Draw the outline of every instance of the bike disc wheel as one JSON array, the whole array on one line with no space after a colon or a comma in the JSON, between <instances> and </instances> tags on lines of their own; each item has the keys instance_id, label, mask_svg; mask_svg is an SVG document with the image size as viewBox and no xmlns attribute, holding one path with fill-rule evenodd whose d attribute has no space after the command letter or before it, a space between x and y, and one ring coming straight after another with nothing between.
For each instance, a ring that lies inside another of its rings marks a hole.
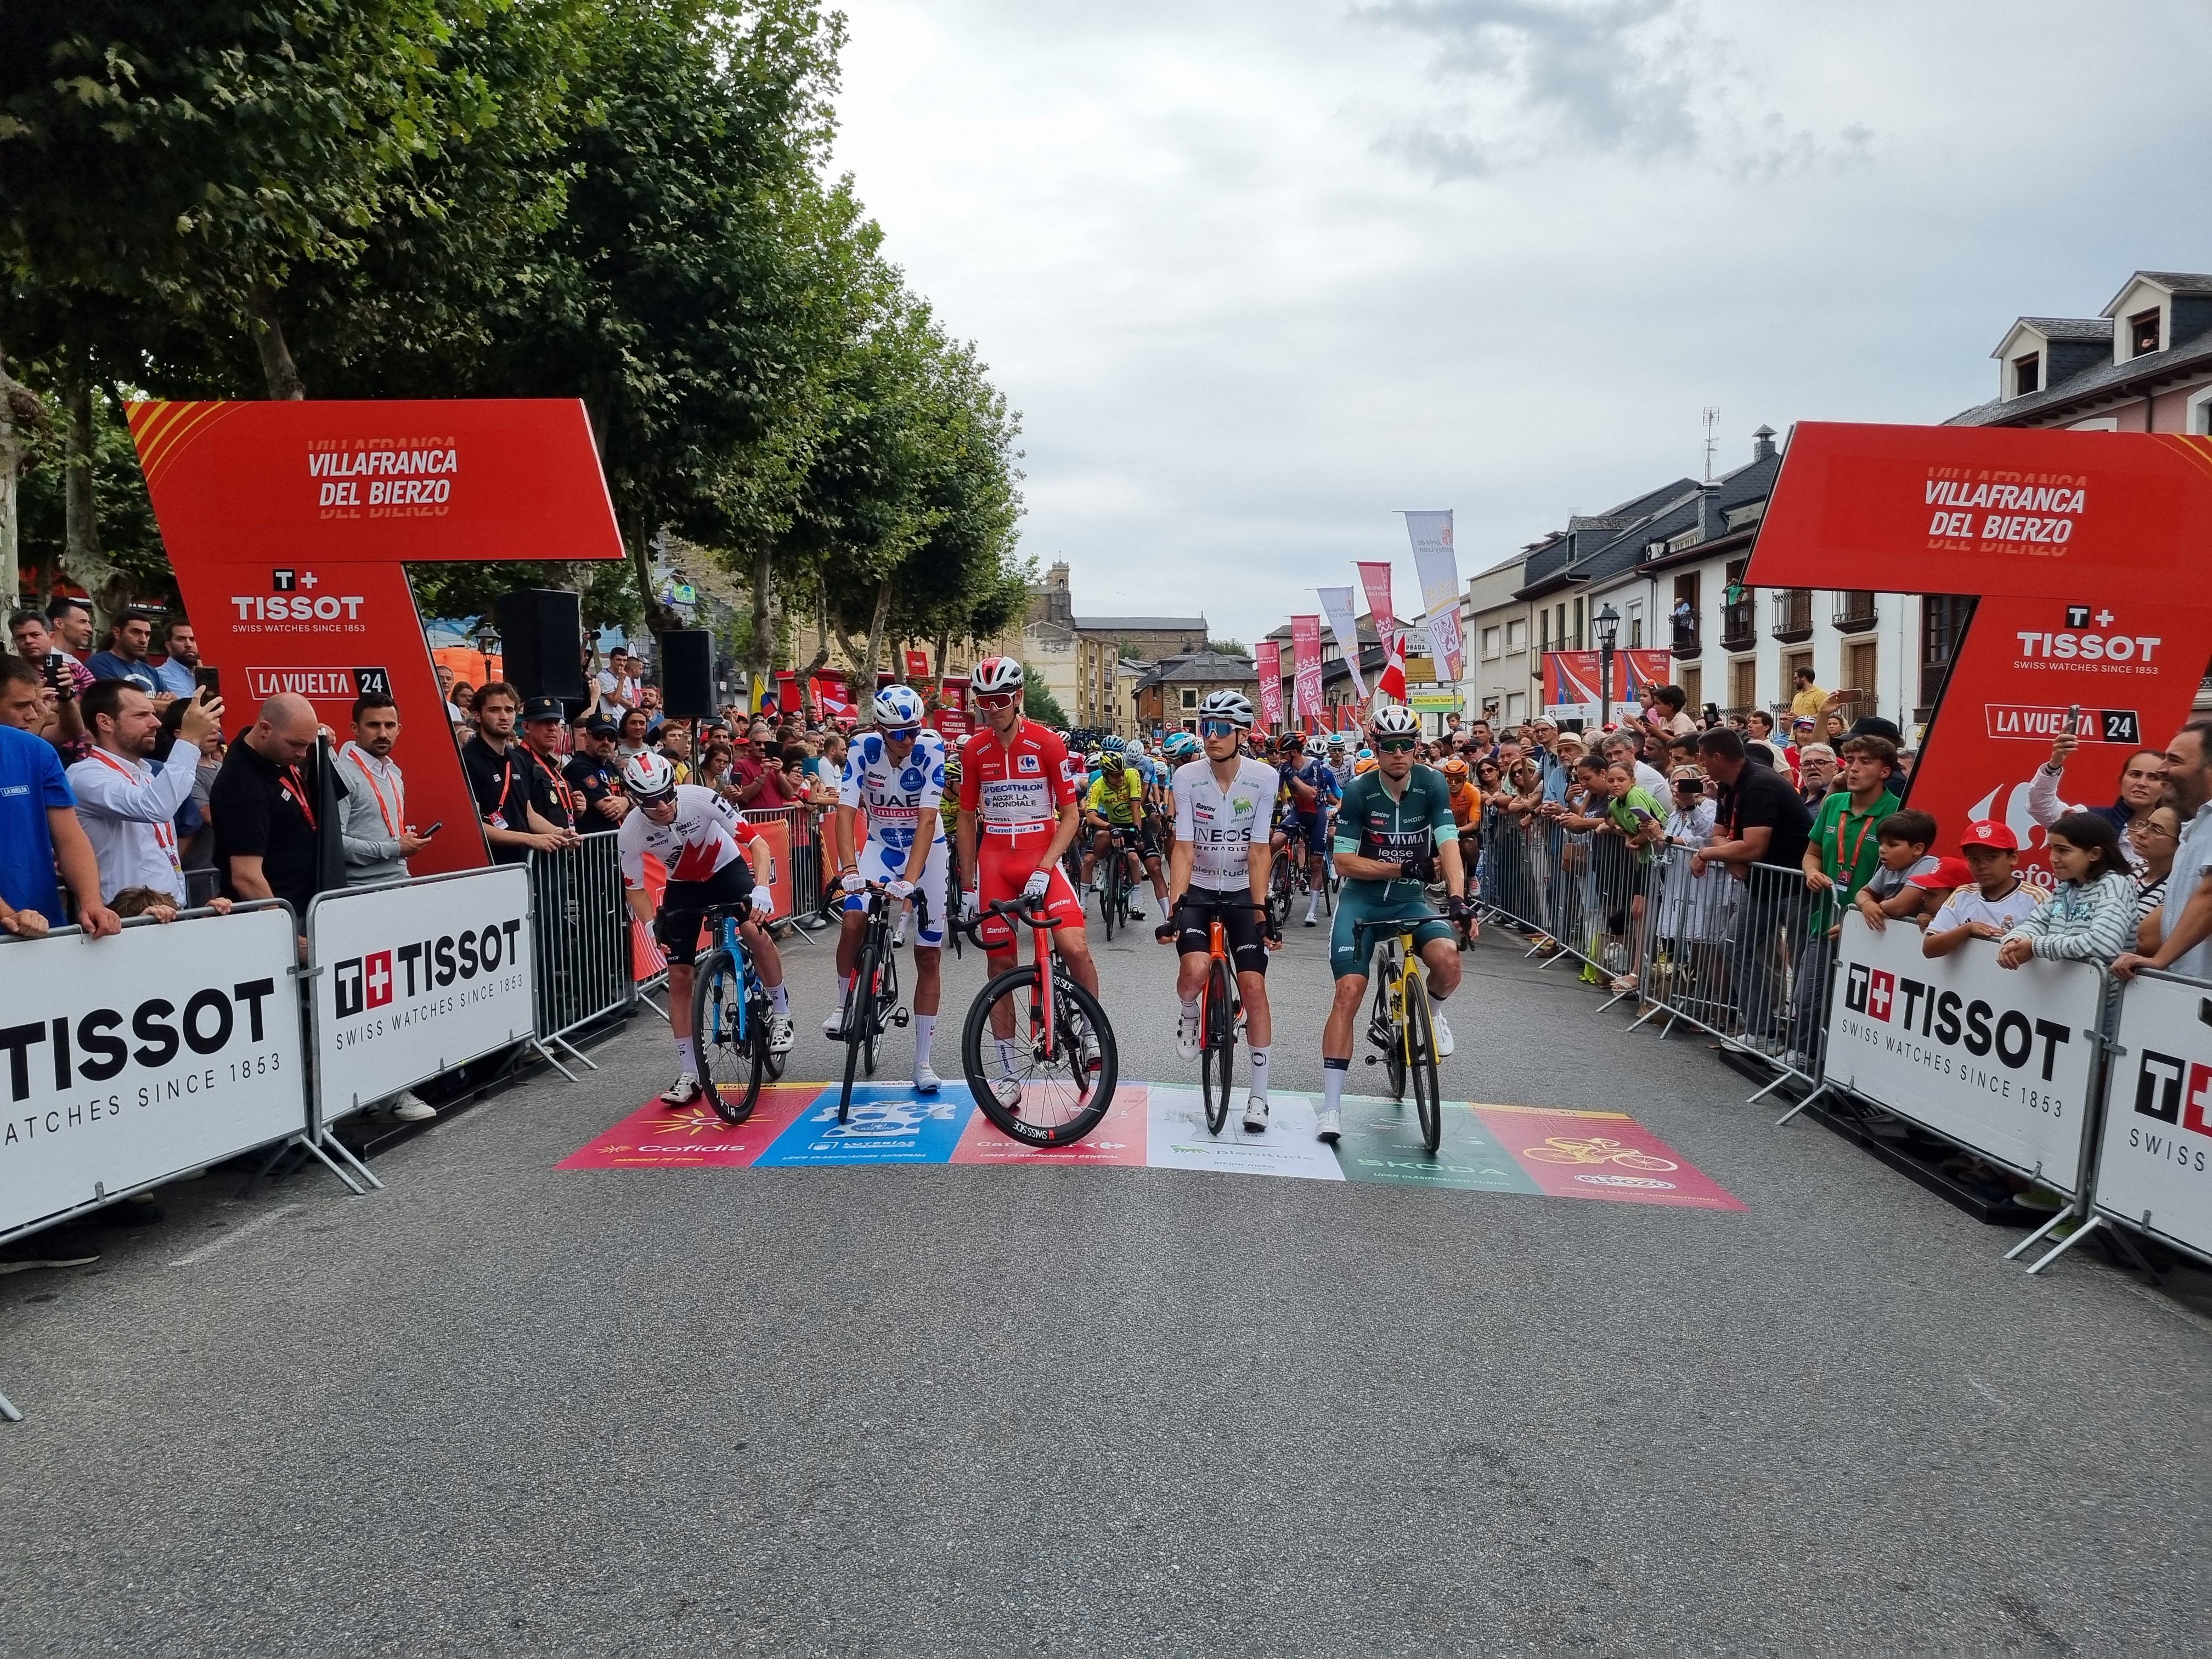
<instances>
[{"instance_id":1,"label":"bike disc wheel","mask_svg":"<svg viewBox=\"0 0 2212 1659\"><path fill-rule=\"evenodd\" d=\"M1206 992L1200 1060L1202 1091L1208 1131L1218 1137L1228 1116L1236 1066L1235 1028L1230 1005L1231 983L1224 965L1217 961L1211 968Z\"/></svg>"},{"instance_id":2,"label":"bike disc wheel","mask_svg":"<svg viewBox=\"0 0 2212 1659\"><path fill-rule=\"evenodd\" d=\"M1118 1075L1118 1048L1103 1010L1082 987L1047 979L1046 991L1054 998L1054 1053L1045 1055L1036 964L1014 967L988 981L971 1005L963 1025L961 1050L963 1068L973 1097L988 1119L1012 1139L1035 1147L1072 1146L1097 1126L1111 1100ZM1097 1042L1099 1061L1097 1070L1085 1072L1081 1061L1082 1038L1087 1032ZM992 1027L994 1011L1005 1018L1009 1032L1003 1053ZM1011 1081L1012 1103L1001 1098L998 1087Z\"/></svg>"},{"instance_id":3,"label":"bike disc wheel","mask_svg":"<svg viewBox=\"0 0 2212 1659\"><path fill-rule=\"evenodd\" d=\"M1409 1000L1405 1039L1407 1053L1406 1068L1412 1087L1425 1150L1432 1156L1437 1152L1441 1139L1440 1080L1437 1064L1431 1016L1424 987L1416 982Z\"/></svg>"}]
</instances>

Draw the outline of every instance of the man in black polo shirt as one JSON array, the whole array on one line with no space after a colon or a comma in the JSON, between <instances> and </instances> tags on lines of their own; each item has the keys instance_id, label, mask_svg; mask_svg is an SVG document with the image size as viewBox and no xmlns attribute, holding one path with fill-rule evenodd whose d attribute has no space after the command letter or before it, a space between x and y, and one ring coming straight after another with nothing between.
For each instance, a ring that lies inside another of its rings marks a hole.
<instances>
[{"instance_id":1,"label":"man in black polo shirt","mask_svg":"<svg viewBox=\"0 0 2212 1659\"><path fill-rule=\"evenodd\" d=\"M580 829L586 835L617 829L629 809L628 797L621 788L614 757L617 727L613 720L595 713L580 720L574 729L575 747L564 769L564 775L583 803Z\"/></svg>"},{"instance_id":2,"label":"man in black polo shirt","mask_svg":"<svg viewBox=\"0 0 2212 1659\"><path fill-rule=\"evenodd\" d=\"M513 685L494 680L477 691L476 701L477 733L461 746L460 755L495 863L523 863L531 850L555 850L573 842L575 834L548 820L534 805L532 778L536 764L526 750L514 741L514 727L521 701Z\"/></svg>"},{"instance_id":3,"label":"man in black polo shirt","mask_svg":"<svg viewBox=\"0 0 2212 1659\"><path fill-rule=\"evenodd\" d=\"M1706 770L1721 786L1714 841L1692 855L1692 874L1702 875L1708 863L1721 863L1748 885L1738 911L1735 949L1744 1022L1744 1041L1761 1052L1779 1054L1788 1046L1773 1024L1782 969L1772 949L1778 937L1785 939L1793 958L1801 957L1811 896L1803 884L1802 867L1812 816L1786 775L1750 760L1740 734L1723 727L1702 734L1698 749Z\"/></svg>"},{"instance_id":4,"label":"man in black polo shirt","mask_svg":"<svg viewBox=\"0 0 2212 1659\"><path fill-rule=\"evenodd\" d=\"M532 699L524 706L520 748L530 766L530 805L538 816L560 830L580 831L584 804L562 770L565 758L557 749L559 732L565 721L565 712L559 699L541 696Z\"/></svg>"},{"instance_id":5,"label":"man in black polo shirt","mask_svg":"<svg viewBox=\"0 0 2212 1659\"><path fill-rule=\"evenodd\" d=\"M209 794L214 835L214 860L226 896L238 902L278 897L291 904L301 920L317 890L320 865L315 795L301 769L318 740L318 720L311 702L294 694L278 694L262 703L256 723L231 746Z\"/></svg>"}]
</instances>

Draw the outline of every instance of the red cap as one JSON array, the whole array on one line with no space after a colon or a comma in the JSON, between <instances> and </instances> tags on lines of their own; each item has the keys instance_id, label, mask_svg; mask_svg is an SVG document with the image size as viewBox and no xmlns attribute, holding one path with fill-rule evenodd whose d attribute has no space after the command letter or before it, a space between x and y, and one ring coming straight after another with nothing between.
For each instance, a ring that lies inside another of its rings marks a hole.
<instances>
[{"instance_id":1,"label":"red cap","mask_svg":"<svg viewBox=\"0 0 2212 1659\"><path fill-rule=\"evenodd\" d=\"M1973 878L1970 868L1961 856L1948 856L1938 859L1936 868L1909 878L1909 885L1925 890L1955 888L1973 884Z\"/></svg>"},{"instance_id":2,"label":"red cap","mask_svg":"<svg viewBox=\"0 0 2212 1659\"><path fill-rule=\"evenodd\" d=\"M1962 840L1961 848L1982 847L2018 852L2019 841L2008 826L1998 821L1984 820L1970 824Z\"/></svg>"}]
</instances>

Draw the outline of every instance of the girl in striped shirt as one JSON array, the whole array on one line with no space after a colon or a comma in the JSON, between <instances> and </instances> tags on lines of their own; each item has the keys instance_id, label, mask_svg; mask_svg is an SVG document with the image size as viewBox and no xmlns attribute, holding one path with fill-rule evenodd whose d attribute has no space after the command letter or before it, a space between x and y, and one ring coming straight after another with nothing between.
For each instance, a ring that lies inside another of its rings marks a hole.
<instances>
[{"instance_id":1,"label":"girl in striped shirt","mask_svg":"<svg viewBox=\"0 0 2212 1659\"><path fill-rule=\"evenodd\" d=\"M2135 884L2115 830L2106 819L2091 812L2066 812L2049 827L2048 842L2052 872L2060 878L2055 896L2007 933L1999 946L1998 961L2005 968L2016 969L2032 957L2109 964L2133 944L2135 927Z\"/></svg>"}]
</instances>

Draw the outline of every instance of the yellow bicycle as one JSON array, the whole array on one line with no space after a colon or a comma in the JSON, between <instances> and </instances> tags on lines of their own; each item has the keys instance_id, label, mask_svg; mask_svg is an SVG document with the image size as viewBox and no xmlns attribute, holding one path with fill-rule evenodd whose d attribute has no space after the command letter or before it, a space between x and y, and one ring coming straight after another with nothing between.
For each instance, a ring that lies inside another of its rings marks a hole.
<instances>
[{"instance_id":1,"label":"yellow bicycle","mask_svg":"<svg viewBox=\"0 0 2212 1659\"><path fill-rule=\"evenodd\" d=\"M1425 1150L1433 1155L1441 1141L1440 1083L1426 981L1427 970L1414 945L1414 929L1440 919L1432 915L1363 920L1355 924L1355 942L1364 943L1360 935L1384 935L1367 948L1375 993L1367 1036L1377 1054L1368 1056L1368 1064L1383 1063L1393 1100L1403 1101L1410 1081Z\"/></svg>"}]
</instances>

